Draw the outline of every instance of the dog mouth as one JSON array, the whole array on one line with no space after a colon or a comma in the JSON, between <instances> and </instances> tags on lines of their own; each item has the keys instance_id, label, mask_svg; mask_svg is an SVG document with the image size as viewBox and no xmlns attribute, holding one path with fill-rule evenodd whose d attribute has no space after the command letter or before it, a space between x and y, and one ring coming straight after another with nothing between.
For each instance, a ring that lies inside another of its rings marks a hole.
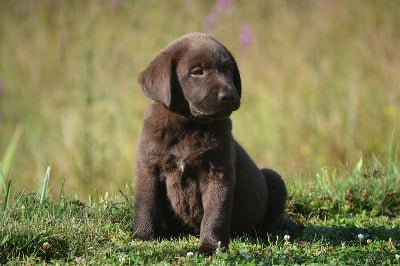
<instances>
[{"instance_id":1,"label":"dog mouth","mask_svg":"<svg viewBox=\"0 0 400 266\"><path fill-rule=\"evenodd\" d=\"M239 108L239 104L236 105L238 106L230 106L217 111L203 111L191 104L189 104L191 116L194 120L212 121L217 120L223 120L229 118L233 111L235 111Z\"/></svg>"}]
</instances>

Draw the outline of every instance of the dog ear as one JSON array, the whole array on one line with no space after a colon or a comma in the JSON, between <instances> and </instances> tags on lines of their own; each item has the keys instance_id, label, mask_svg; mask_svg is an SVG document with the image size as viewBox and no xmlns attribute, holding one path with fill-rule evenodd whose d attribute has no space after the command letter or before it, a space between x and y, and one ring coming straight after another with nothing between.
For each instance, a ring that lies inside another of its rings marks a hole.
<instances>
[{"instance_id":1,"label":"dog ear","mask_svg":"<svg viewBox=\"0 0 400 266\"><path fill-rule=\"evenodd\" d=\"M145 95L154 100L163 103L166 107L172 111L180 113L185 113L189 109L188 104L183 95L177 75L176 70L177 61L185 50L184 43L180 40L178 40L166 47L152 60L148 66L139 76L138 81Z\"/></svg>"},{"instance_id":2,"label":"dog ear","mask_svg":"<svg viewBox=\"0 0 400 266\"><path fill-rule=\"evenodd\" d=\"M235 86L238 93L239 97L241 97L241 79L239 70L236 62L234 58L230 52L225 48L227 51L229 55L233 65L232 73L233 77L233 82Z\"/></svg>"},{"instance_id":3,"label":"dog ear","mask_svg":"<svg viewBox=\"0 0 400 266\"><path fill-rule=\"evenodd\" d=\"M172 80L173 64L173 59L174 53L169 48L168 50L164 50L152 60L148 66L139 76L138 81L145 95L154 100L162 103L169 108L171 104L172 99L171 84Z\"/></svg>"}]
</instances>

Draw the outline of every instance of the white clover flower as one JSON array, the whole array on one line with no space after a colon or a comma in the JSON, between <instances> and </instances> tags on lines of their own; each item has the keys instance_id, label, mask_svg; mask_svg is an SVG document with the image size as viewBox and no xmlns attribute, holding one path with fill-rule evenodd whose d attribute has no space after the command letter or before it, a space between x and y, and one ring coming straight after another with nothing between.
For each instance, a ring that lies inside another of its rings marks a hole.
<instances>
[{"instance_id":1,"label":"white clover flower","mask_svg":"<svg viewBox=\"0 0 400 266\"><path fill-rule=\"evenodd\" d=\"M364 239L364 235L362 234L358 234L358 236L357 236L360 241L362 241Z\"/></svg>"},{"instance_id":2,"label":"white clover flower","mask_svg":"<svg viewBox=\"0 0 400 266\"><path fill-rule=\"evenodd\" d=\"M85 263L85 258L81 256L75 258L76 263Z\"/></svg>"},{"instance_id":3,"label":"white clover flower","mask_svg":"<svg viewBox=\"0 0 400 266\"><path fill-rule=\"evenodd\" d=\"M189 257L191 257L195 254L192 252L187 252L186 256Z\"/></svg>"},{"instance_id":4,"label":"white clover flower","mask_svg":"<svg viewBox=\"0 0 400 266\"><path fill-rule=\"evenodd\" d=\"M287 243L290 239L290 235L286 235L288 234L284 235L284 239Z\"/></svg>"},{"instance_id":5,"label":"white clover flower","mask_svg":"<svg viewBox=\"0 0 400 266\"><path fill-rule=\"evenodd\" d=\"M124 263L126 260L125 256L120 256L119 258L119 262L122 263Z\"/></svg>"}]
</instances>

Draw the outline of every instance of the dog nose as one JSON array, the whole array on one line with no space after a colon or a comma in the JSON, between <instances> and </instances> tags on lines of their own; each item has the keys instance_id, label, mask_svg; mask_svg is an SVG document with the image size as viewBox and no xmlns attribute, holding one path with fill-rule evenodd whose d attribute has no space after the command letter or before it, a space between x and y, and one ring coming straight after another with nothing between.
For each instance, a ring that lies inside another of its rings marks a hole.
<instances>
[{"instance_id":1,"label":"dog nose","mask_svg":"<svg viewBox=\"0 0 400 266\"><path fill-rule=\"evenodd\" d=\"M224 103L228 103L234 101L236 97L236 94L234 90L232 89L228 89L230 90L223 90L219 91L218 96L218 98L219 102Z\"/></svg>"}]
</instances>

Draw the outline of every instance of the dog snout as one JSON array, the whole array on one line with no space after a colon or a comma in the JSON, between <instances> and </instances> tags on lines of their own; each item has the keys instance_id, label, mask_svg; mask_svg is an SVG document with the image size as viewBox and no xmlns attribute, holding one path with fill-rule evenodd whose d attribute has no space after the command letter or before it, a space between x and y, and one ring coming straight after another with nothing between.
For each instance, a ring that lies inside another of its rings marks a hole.
<instances>
[{"instance_id":1,"label":"dog snout","mask_svg":"<svg viewBox=\"0 0 400 266\"><path fill-rule=\"evenodd\" d=\"M218 93L218 101L222 103L230 103L235 102L237 98L237 94L235 90L231 89L226 89L224 90L220 90Z\"/></svg>"}]
</instances>

